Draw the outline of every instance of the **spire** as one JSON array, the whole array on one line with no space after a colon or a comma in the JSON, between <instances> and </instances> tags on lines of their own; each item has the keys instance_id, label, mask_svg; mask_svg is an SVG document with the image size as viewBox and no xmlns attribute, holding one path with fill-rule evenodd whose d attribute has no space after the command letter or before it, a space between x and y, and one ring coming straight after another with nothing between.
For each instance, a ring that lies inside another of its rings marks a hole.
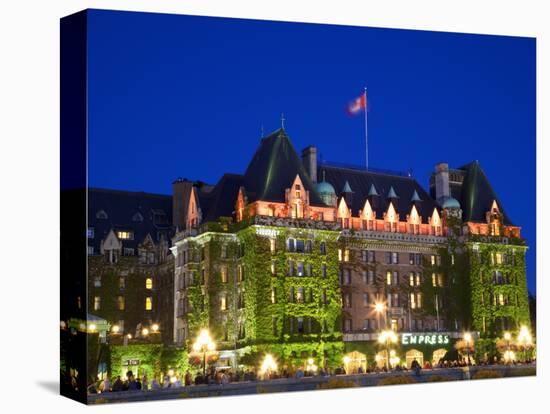
<instances>
[{"instance_id":1,"label":"spire","mask_svg":"<svg viewBox=\"0 0 550 414\"><path fill-rule=\"evenodd\" d=\"M346 180L344 187L342 191L344 193L353 193L353 192L350 186L348 181Z\"/></svg>"},{"instance_id":2,"label":"spire","mask_svg":"<svg viewBox=\"0 0 550 414\"><path fill-rule=\"evenodd\" d=\"M285 130L284 129L284 123L285 119L284 117L284 113L281 113L281 129Z\"/></svg>"},{"instance_id":3,"label":"spire","mask_svg":"<svg viewBox=\"0 0 550 414\"><path fill-rule=\"evenodd\" d=\"M396 194L394 188L393 190L393 186L391 186L387 196L387 198L399 198Z\"/></svg>"},{"instance_id":4,"label":"spire","mask_svg":"<svg viewBox=\"0 0 550 414\"><path fill-rule=\"evenodd\" d=\"M368 194L368 196L377 196L380 194L378 194L376 189L374 185L375 184L371 184Z\"/></svg>"},{"instance_id":5,"label":"spire","mask_svg":"<svg viewBox=\"0 0 550 414\"><path fill-rule=\"evenodd\" d=\"M417 202L422 201L419 196L416 190L417 189L415 189L411 199L412 202Z\"/></svg>"}]
</instances>

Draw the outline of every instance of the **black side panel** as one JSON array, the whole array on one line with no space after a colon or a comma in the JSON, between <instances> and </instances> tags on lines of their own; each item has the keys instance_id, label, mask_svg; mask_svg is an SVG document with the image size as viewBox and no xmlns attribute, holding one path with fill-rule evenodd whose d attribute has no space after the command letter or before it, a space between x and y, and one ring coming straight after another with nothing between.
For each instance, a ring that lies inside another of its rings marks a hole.
<instances>
[{"instance_id":1,"label":"black side panel","mask_svg":"<svg viewBox=\"0 0 550 414\"><path fill-rule=\"evenodd\" d=\"M61 324L60 375L60 390L62 395L83 403L87 402L86 391L87 380L86 337L85 329L79 329L80 321L85 323L87 311L87 250L86 243L87 191L86 187L87 149L86 134L87 102L87 12L83 11L61 19L60 31L61 63L60 120L61 142L61 180L60 219L61 250L60 265L61 273L60 312Z\"/></svg>"}]
</instances>

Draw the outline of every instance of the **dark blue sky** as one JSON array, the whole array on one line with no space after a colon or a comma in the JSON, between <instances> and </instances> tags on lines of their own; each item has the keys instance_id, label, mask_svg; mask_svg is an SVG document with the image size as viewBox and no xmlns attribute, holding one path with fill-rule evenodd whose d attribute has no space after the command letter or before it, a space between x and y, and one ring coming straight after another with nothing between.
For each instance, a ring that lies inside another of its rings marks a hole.
<instances>
[{"instance_id":1,"label":"dark blue sky","mask_svg":"<svg viewBox=\"0 0 550 414\"><path fill-rule=\"evenodd\" d=\"M267 133L280 126L280 114L284 111L286 128L297 150L314 143L325 160L364 164L364 119L347 117L344 107L367 86L369 94L369 138L370 166L396 170L411 170L419 182L427 188L429 175L437 162L446 161L455 168L475 159L479 160L512 221L522 226L522 234L528 241L528 278L530 291L535 292L535 131L536 40L523 38L242 20L156 14L91 11L89 25L89 184L93 186L170 194L173 179L183 177L215 183L224 172L243 173L258 144L262 125Z\"/></svg>"}]
</instances>

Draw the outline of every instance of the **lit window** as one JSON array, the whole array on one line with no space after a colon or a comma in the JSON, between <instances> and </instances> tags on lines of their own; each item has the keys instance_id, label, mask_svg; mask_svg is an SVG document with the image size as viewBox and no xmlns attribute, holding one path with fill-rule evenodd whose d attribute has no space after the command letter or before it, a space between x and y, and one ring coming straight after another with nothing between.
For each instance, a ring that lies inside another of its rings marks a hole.
<instances>
[{"instance_id":1,"label":"lit window","mask_svg":"<svg viewBox=\"0 0 550 414\"><path fill-rule=\"evenodd\" d=\"M100 310L101 306L101 298L99 296L95 296L94 299L94 310Z\"/></svg>"},{"instance_id":2,"label":"lit window","mask_svg":"<svg viewBox=\"0 0 550 414\"><path fill-rule=\"evenodd\" d=\"M276 302L276 294L275 287L272 287L271 292L271 301L274 305Z\"/></svg>"},{"instance_id":3,"label":"lit window","mask_svg":"<svg viewBox=\"0 0 550 414\"><path fill-rule=\"evenodd\" d=\"M495 260L496 264L502 264L503 260L502 259L502 254L500 253L496 253L495 256Z\"/></svg>"},{"instance_id":4,"label":"lit window","mask_svg":"<svg viewBox=\"0 0 550 414\"><path fill-rule=\"evenodd\" d=\"M271 274L274 275L276 274L275 265L275 260L272 260L271 263Z\"/></svg>"},{"instance_id":5,"label":"lit window","mask_svg":"<svg viewBox=\"0 0 550 414\"><path fill-rule=\"evenodd\" d=\"M100 275L96 275L94 278L94 287L101 287L101 277Z\"/></svg>"},{"instance_id":6,"label":"lit window","mask_svg":"<svg viewBox=\"0 0 550 414\"><path fill-rule=\"evenodd\" d=\"M270 251L271 253L275 253L276 249L276 240L274 239L270 239Z\"/></svg>"},{"instance_id":7,"label":"lit window","mask_svg":"<svg viewBox=\"0 0 550 414\"><path fill-rule=\"evenodd\" d=\"M344 261L347 262L349 261L349 249L345 249L344 252Z\"/></svg>"},{"instance_id":8,"label":"lit window","mask_svg":"<svg viewBox=\"0 0 550 414\"><path fill-rule=\"evenodd\" d=\"M133 240L133 232L129 231L118 231L117 233L117 237L122 240Z\"/></svg>"},{"instance_id":9,"label":"lit window","mask_svg":"<svg viewBox=\"0 0 550 414\"><path fill-rule=\"evenodd\" d=\"M299 287L297 290L296 295L296 302L299 303L303 303L304 301L304 289L303 287Z\"/></svg>"},{"instance_id":10,"label":"lit window","mask_svg":"<svg viewBox=\"0 0 550 414\"><path fill-rule=\"evenodd\" d=\"M90 256L94 254L94 248L93 246L88 246L87 249L88 256L89 254Z\"/></svg>"},{"instance_id":11,"label":"lit window","mask_svg":"<svg viewBox=\"0 0 550 414\"><path fill-rule=\"evenodd\" d=\"M220 299L220 310L225 311L227 308L226 297L224 294Z\"/></svg>"},{"instance_id":12,"label":"lit window","mask_svg":"<svg viewBox=\"0 0 550 414\"><path fill-rule=\"evenodd\" d=\"M227 272L227 268L226 266L222 266L220 269L221 277L221 282L223 283L227 283L228 279Z\"/></svg>"},{"instance_id":13,"label":"lit window","mask_svg":"<svg viewBox=\"0 0 550 414\"><path fill-rule=\"evenodd\" d=\"M387 275L386 280L387 285L391 285L392 281L392 275L391 271L387 271Z\"/></svg>"},{"instance_id":14,"label":"lit window","mask_svg":"<svg viewBox=\"0 0 550 414\"><path fill-rule=\"evenodd\" d=\"M120 276L119 279L119 287L120 289L124 289L125 287L125 278L122 276Z\"/></svg>"},{"instance_id":15,"label":"lit window","mask_svg":"<svg viewBox=\"0 0 550 414\"><path fill-rule=\"evenodd\" d=\"M342 249L338 249L338 260L341 261L342 261L343 255Z\"/></svg>"},{"instance_id":16,"label":"lit window","mask_svg":"<svg viewBox=\"0 0 550 414\"><path fill-rule=\"evenodd\" d=\"M87 229L87 238L93 239L94 237L94 229L95 228L91 227Z\"/></svg>"},{"instance_id":17,"label":"lit window","mask_svg":"<svg viewBox=\"0 0 550 414\"><path fill-rule=\"evenodd\" d=\"M145 282L146 288L147 289L152 289L153 287L153 279L151 278L146 278L146 284Z\"/></svg>"},{"instance_id":18,"label":"lit window","mask_svg":"<svg viewBox=\"0 0 550 414\"><path fill-rule=\"evenodd\" d=\"M151 297L147 297L145 303L145 310L149 311L152 310L152 299Z\"/></svg>"},{"instance_id":19,"label":"lit window","mask_svg":"<svg viewBox=\"0 0 550 414\"><path fill-rule=\"evenodd\" d=\"M412 271L410 274L410 286L415 286L415 281L414 274Z\"/></svg>"},{"instance_id":20,"label":"lit window","mask_svg":"<svg viewBox=\"0 0 550 414\"><path fill-rule=\"evenodd\" d=\"M398 327L398 323L397 319L391 319L391 328L393 331L397 331Z\"/></svg>"},{"instance_id":21,"label":"lit window","mask_svg":"<svg viewBox=\"0 0 550 414\"><path fill-rule=\"evenodd\" d=\"M124 296L118 296L117 299L117 305L119 311L120 309L122 312L125 308L125 300Z\"/></svg>"},{"instance_id":22,"label":"lit window","mask_svg":"<svg viewBox=\"0 0 550 414\"><path fill-rule=\"evenodd\" d=\"M433 266L434 266L436 262L436 258L435 255L431 255L430 258L432 267Z\"/></svg>"}]
</instances>

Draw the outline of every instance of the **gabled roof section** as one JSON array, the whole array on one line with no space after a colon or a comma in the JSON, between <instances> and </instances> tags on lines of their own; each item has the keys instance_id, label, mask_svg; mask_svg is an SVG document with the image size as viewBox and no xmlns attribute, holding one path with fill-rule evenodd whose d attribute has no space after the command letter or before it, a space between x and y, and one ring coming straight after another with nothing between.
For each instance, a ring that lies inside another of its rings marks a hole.
<instances>
[{"instance_id":1,"label":"gabled roof section","mask_svg":"<svg viewBox=\"0 0 550 414\"><path fill-rule=\"evenodd\" d=\"M331 183L336 188L342 188L347 180L354 192L352 210L354 215L364 207L365 201L369 195L373 195L374 191L378 194L387 195L392 187L395 193L403 195L411 195L416 191L422 202L417 205L418 213L423 217L423 222L427 222L427 218L431 216L434 208L438 207L436 203L415 179L410 177L343 167L327 164L321 164L318 168L326 171L326 181ZM377 217L383 217L383 213L387 211L389 202L392 201L399 214L408 214L411 208L412 202L408 196L404 196L399 198L391 199L384 197L379 197L376 203L373 203L372 208L377 213Z\"/></svg>"},{"instance_id":2,"label":"gabled roof section","mask_svg":"<svg viewBox=\"0 0 550 414\"><path fill-rule=\"evenodd\" d=\"M296 176L299 175L303 183L305 190L309 191L310 205L325 206L317 193L315 187L309 177L285 130L280 128L268 136L263 138L244 175L244 184L250 201L259 200L281 202L285 202L285 190L291 186Z\"/></svg>"},{"instance_id":3,"label":"gabled roof section","mask_svg":"<svg viewBox=\"0 0 550 414\"><path fill-rule=\"evenodd\" d=\"M231 174L224 174L212 191L208 198L208 201L204 200L208 206L207 211L203 211L203 222L216 220L220 217L231 217L235 209L236 201L238 196L239 188L243 185L244 179L243 175ZM203 201L201 200L201 206Z\"/></svg>"},{"instance_id":4,"label":"gabled roof section","mask_svg":"<svg viewBox=\"0 0 550 414\"><path fill-rule=\"evenodd\" d=\"M498 198L478 161L476 160L460 168L460 170L466 171L460 197L460 205L463 211L463 221L481 222L486 223L486 212L490 211L493 201L496 200L502 214L504 224L509 225L514 225L504 210L503 205Z\"/></svg>"},{"instance_id":5,"label":"gabled roof section","mask_svg":"<svg viewBox=\"0 0 550 414\"><path fill-rule=\"evenodd\" d=\"M134 233L133 240L123 240L124 247L137 248L147 235L151 235L156 244L160 234L165 234L167 241L172 235L172 195L167 195L96 188L88 188L88 226L94 229L94 237L87 240L97 253L100 247L100 241L106 237L111 230L128 230ZM97 212L102 210L106 213L107 219L101 219L96 217ZM132 220L138 212L143 217L142 221Z\"/></svg>"}]
</instances>

